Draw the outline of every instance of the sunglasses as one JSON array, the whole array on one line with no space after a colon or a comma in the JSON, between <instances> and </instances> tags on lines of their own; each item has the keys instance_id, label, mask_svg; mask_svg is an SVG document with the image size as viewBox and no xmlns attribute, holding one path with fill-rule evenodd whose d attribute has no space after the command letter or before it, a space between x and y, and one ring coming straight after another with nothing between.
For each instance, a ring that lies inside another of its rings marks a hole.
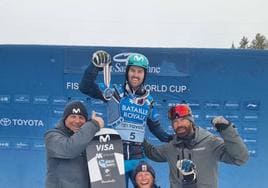
<instances>
[{"instance_id":1,"label":"sunglasses","mask_svg":"<svg viewBox=\"0 0 268 188\"><path fill-rule=\"evenodd\" d=\"M192 114L191 110L189 106L185 104L179 104L175 106L173 106L171 107L168 112L168 118L171 120L173 120L177 118L181 118L187 116L191 115L189 116L193 115Z\"/></svg>"}]
</instances>

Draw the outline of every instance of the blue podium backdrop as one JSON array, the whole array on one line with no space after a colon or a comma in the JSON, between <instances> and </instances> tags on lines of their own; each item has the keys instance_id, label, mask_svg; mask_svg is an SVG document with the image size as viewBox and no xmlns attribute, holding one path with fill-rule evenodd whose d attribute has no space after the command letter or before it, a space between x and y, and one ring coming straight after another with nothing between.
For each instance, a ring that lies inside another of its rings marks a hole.
<instances>
[{"instance_id":1,"label":"blue podium backdrop","mask_svg":"<svg viewBox=\"0 0 268 188\"><path fill-rule=\"evenodd\" d=\"M153 48L141 48L58 46L0 45L0 52L0 188L43 188L46 171L46 165L43 135L46 130L54 127L62 114L64 105L70 100L77 99L84 101L89 110L94 109L106 118L107 114L105 105L100 101L92 99L79 92L79 82L83 72L89 63L93 52L100 49L108 51L113 56L112 83L123 83L124 79L125 64L127 55L132 52L139 52L145 54L150 62L150 67L145 88L150 89L155 100L155 104L159 111L162 127L171 133L172 129L167 118L167 111L170 105L184 101L191 105L197 124L215 133L210 123L211 118L217 115L222 115L234 122L250 152L250 159L247 164L241 167L221 164L219 171L219 183L221 188L241 188L264 187L265 181L268 177L266 170L268 162L268 135L268 51L216 49ZM166 164L151 162L156 171L157 183L163 188L169 187L168 178L168 168ZM155 145L161 144L148 130L146 136ZM99 75L98 79L102 80L103 75Z\"/></svg>"}]
</instances>

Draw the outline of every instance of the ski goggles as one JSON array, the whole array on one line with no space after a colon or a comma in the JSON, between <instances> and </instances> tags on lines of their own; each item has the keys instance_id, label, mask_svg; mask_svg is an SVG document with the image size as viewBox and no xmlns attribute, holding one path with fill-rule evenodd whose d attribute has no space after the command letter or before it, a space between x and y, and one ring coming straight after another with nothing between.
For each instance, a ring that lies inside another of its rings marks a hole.
<instances>
[{"instance_id":1,"label":"ski goggles","mask_svg":"<svg viewBox=\"0 0 268 188\"><path fill-rule=\"evenodd\" d=\"M192 114L191 110L189 106L185 104L179 104L175 106L173 106L171 107L168 112L168 118L171 120L173 120L177 118L181 118L187 116L192 116Z\"/></svg>"}]
</instances>

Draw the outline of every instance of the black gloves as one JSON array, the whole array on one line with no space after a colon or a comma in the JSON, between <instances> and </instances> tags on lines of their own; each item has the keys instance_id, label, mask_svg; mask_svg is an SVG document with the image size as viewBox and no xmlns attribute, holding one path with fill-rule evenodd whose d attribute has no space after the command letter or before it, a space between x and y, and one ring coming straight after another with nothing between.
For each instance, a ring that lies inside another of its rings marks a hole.
<instances>
[{"instance_id":1,"label":"black gloves","mask_svg":"<svg viewBox=\"0 0 268 188\"><path fill-rule=\"evenodd\" d=\"M94 66L98 68L99 71L102 71L105 64L111 64L111 58L110 54L105 51L101 50L100 51L96 51L93 55L92 58L92 62Z\"/></svg>"},{"instance_id":2,"label":"black gloves","mask_svg":"<svg viewBox=\"0 0 268 188\"><path fill-rule=\"evenodd\" d=\"M218 132L220 132L224 130L231 125L231 124L232 123L227 120L222 116L216 116L218 117L214 117L211 122L215 128L216 128Z\"/></svg>"}]
</instances>

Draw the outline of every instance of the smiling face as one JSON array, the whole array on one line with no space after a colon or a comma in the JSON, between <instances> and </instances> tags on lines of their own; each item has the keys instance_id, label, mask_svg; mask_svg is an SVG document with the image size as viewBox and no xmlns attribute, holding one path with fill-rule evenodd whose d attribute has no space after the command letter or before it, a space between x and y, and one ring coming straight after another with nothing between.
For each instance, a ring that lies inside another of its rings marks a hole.
<instances>
[{"instance_id":1,"label":"smiling face","mask_svg":"<svg viewBox=\"0 0 268 188\"><path fill-rule=\"evenodd\" d=\"M140 171L142 172L138 172L135 178L136 183L138 188L152 188L154 183L154 179L151 173L147 171Z\"/></svg>"},{"instance_id":2,"label":"smiling face","mask_svg":"<svg viewBox=\"0 0 268 188\"><path fill-rule=\"evenodd\" d=\"M84 116L81 115L71 114L65 119L65 126L74 132L80 131L79 130L83 125L84 123L85 125L86 120Z\"/></svg>"},{"instance_id":3,"label":"smiling face","mask_svg":"<svg viewBox=\"0 0 268 188\"><path fill-rule=\"evenodd\" d=\"M191 121L185 118L175 118L172 122L172 126L176 135L180 137L181 138L188 136L189 134L193 132L193 126Z\"/></svg>"},{"instance_id":4,"label":"smiling face","mask_svg":"<svg viewBox=\"0 0 268 188\"><path fill-rule=\"evenodd\" d=\"M128 81L132 89L133 87L134 91L136 89L143 83L145 75L145 71L144 68L136 66L130 66L128 72Z\"/></svg>"}]
</instances>

